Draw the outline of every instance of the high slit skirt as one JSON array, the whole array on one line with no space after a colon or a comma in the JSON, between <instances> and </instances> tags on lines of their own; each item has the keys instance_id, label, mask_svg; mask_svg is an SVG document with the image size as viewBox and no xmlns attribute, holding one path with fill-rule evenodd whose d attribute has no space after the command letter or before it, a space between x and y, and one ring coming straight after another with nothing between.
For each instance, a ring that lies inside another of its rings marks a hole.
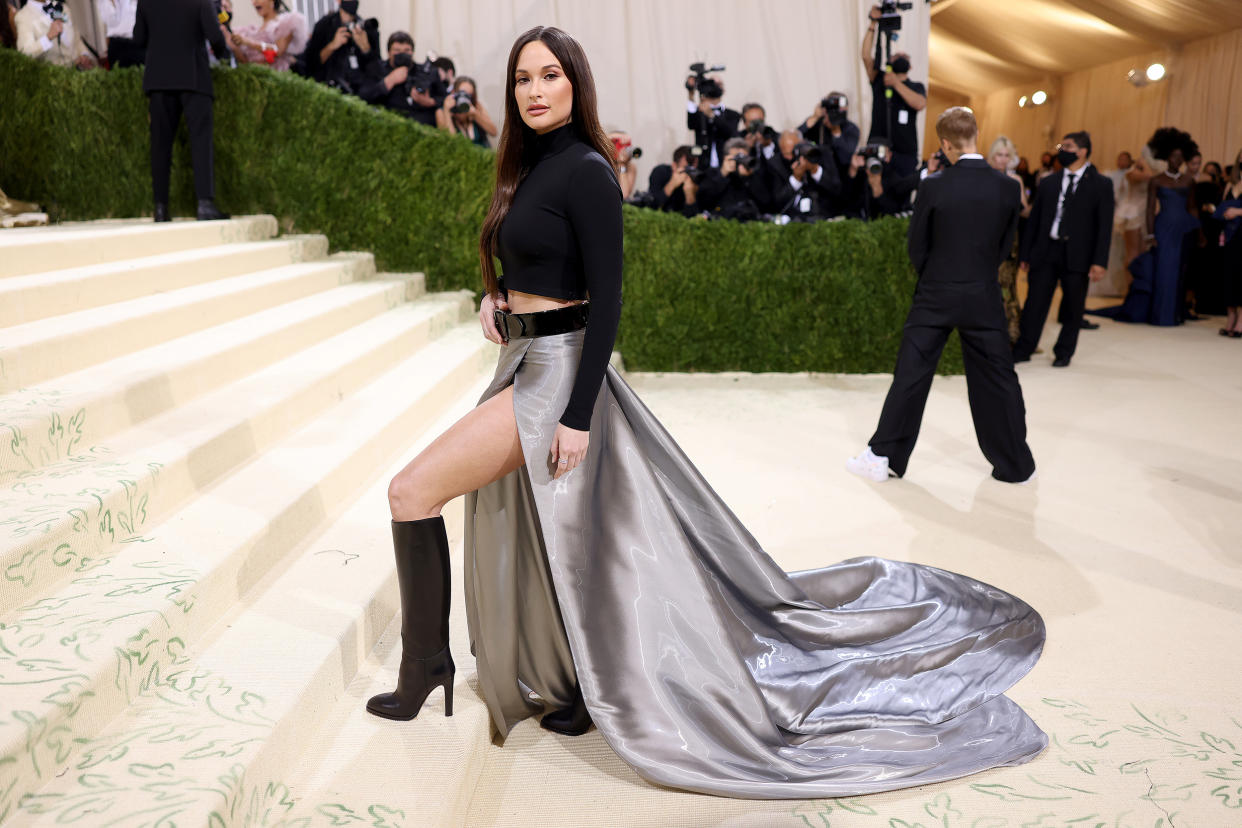
<instances>
[{"instance_id":1,"label":"high slit skirt","mask_svg":"<svg viewBox=\"0 0 1242 828\"><path fill-rule=\"evenodd\" d=\"M551 441L576 377L584 330L565 334L512 341L504 347L484 401L512 384L514 413L525 459L524 467L466 497L465 591L470 636L481 688L495 728L502 737L519 721L544 709L569 705L577 683L596 726L616 754L652 783L711 794L758 799L840 797L926 784L1031 760L1046 747L1047 737L1020 707L1001 694L1036 664L1046 633L1041 616L1021 599L969 577L922 565L865 556L817 569L786 573L766 554L614 368L609 368L594 407L588 452L582 464L557 481L550 460Z\"/></svg>"}]
</instances>

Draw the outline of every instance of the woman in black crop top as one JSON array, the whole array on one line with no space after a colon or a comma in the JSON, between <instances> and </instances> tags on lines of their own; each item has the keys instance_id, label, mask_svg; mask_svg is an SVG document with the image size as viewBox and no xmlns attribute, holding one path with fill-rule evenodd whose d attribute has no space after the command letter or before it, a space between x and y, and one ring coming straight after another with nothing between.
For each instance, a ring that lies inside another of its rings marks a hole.
<instances>
[{"instance_id":1,"label":"woman in black crop top","mask_svg":"<svg viewBox=\"0 0 1242 828\"><path fill-rule=\"evenodd\" d=\"M547 707L542 726L572 736L596 727L619 756L652 782L709 793L752 798L836 797L928 783L1031 758L1047 744L1043 732L1001 693L1034 664L1043 642L1043 623L1029 605L962 576L908 563L867 558L788 575L765 553L608 361L621 309L622 217L610 143L600 127L591 71L579 44L559 29L537 27L518 37L507 62L505 123L498 147L496 188L479 243L486 293L479 311L484 335L502 345L494 379L477 406L393 478L389 493L402 613L402 655L397 690L371 698L367 710L388 718L412 719L435 686L445 688L445 715L451 715L454 668L449 649L449 543L440 511L449 500L465 493L464 586L468 630L481 693L499 735Z\"/></svg>"}]
</instances>

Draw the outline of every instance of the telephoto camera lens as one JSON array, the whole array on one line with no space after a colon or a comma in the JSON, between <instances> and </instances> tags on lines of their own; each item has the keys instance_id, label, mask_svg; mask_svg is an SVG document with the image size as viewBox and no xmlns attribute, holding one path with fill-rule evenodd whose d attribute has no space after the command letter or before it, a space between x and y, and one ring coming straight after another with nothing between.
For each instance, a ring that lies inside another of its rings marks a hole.
<instances>
[{"instance_id":1,"label":"telephoto camera lens","mask_svg":"<svg viewBox=\"0 0 1242 828\"><path fill-rule=\"evenodd\" d=\"M463 114L469 111L473 103L470 94L462 90L453 93L454 103L451 112L455 114Z\"/></svg>"}]
</instances>

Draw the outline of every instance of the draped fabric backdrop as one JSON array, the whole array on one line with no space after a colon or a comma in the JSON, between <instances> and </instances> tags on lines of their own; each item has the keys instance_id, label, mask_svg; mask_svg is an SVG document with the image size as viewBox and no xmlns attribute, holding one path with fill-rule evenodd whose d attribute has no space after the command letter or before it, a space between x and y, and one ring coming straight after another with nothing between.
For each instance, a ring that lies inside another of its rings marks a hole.
<instances>
[{"instance_id":1,"label":"draped fabric backdrop","mask_svg":"<svg viewBox=\"0 0 1242 828\"><path fill-rule=\"evenodd\" d=\"M849 94L851 117L866 134L869 127L870 93L859 54L871 0L816 0L697 2L686 0L573 0L361 0L360 13L380 19L382 40L399 28L412 34L418 59L428 50L453 58L459 72L476 78L483 101L499 123L503 114L504 71L509 49L517 35L536 24L562 27L582 43L594 72L604 127L627 130L645 153L639 164L638 189L645 189L647 176L655 164L668 162L674 148L692 137L685 127L685 80L691 62L724 64L725 104L735 109L752 100L763 104L774 129L791 128L809 116L820 99L834 89ZM897 47L912 54L912 79L927 81L930 15L926 3L916 2L914 9L903 14L903 28ZM255 13L248 2L234 3L239 23L252 22Z\"/></svg>"},{"instance_id":2,"label":"draped fabric backdrop","mask_svg":"<svg viewBox=\"0 0 1242 828\"><path fill-rule=\"evenodd\" d=\"M1230 163L1242 145L1242 28L1187 43L1177 51L1149 51L1089 69L972 97L970 101L980 119L983 147L999 134L1007 134L1034 166L1042 150L1053 148L1064 133L1085 127L1093 137L1093 159L1102 169L1112 169L1117 153L1124 149L1136 154L1158 126L1173 125L1189 131L1201 147L1205 159ZM1153 61L1165 64L1169 76L1164 80L1137 89L1125 79L1129 69L1145 70ZM1045 106L1018 108L1018 97L1029 94L1041 88L1050 96ZM924 139L925 149L934 146L934 135Z\"/></svg>"}]
</instances>

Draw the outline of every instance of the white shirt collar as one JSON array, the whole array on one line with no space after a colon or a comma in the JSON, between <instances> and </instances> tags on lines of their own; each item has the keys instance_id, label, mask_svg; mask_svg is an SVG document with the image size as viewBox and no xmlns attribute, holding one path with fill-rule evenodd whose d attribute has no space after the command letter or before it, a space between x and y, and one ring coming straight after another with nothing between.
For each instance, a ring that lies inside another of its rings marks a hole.
<instances>
[{"instance_id":1,"label":"white shirt collar","mask_svg":"<svg viewBox=\"0 0 1242 828\"><path fill-rule=\"evenodd\" d=\"M959 160L983 160L983 156L979 153L965 153L959 156Z\"/></svg>"}]
</instances>

